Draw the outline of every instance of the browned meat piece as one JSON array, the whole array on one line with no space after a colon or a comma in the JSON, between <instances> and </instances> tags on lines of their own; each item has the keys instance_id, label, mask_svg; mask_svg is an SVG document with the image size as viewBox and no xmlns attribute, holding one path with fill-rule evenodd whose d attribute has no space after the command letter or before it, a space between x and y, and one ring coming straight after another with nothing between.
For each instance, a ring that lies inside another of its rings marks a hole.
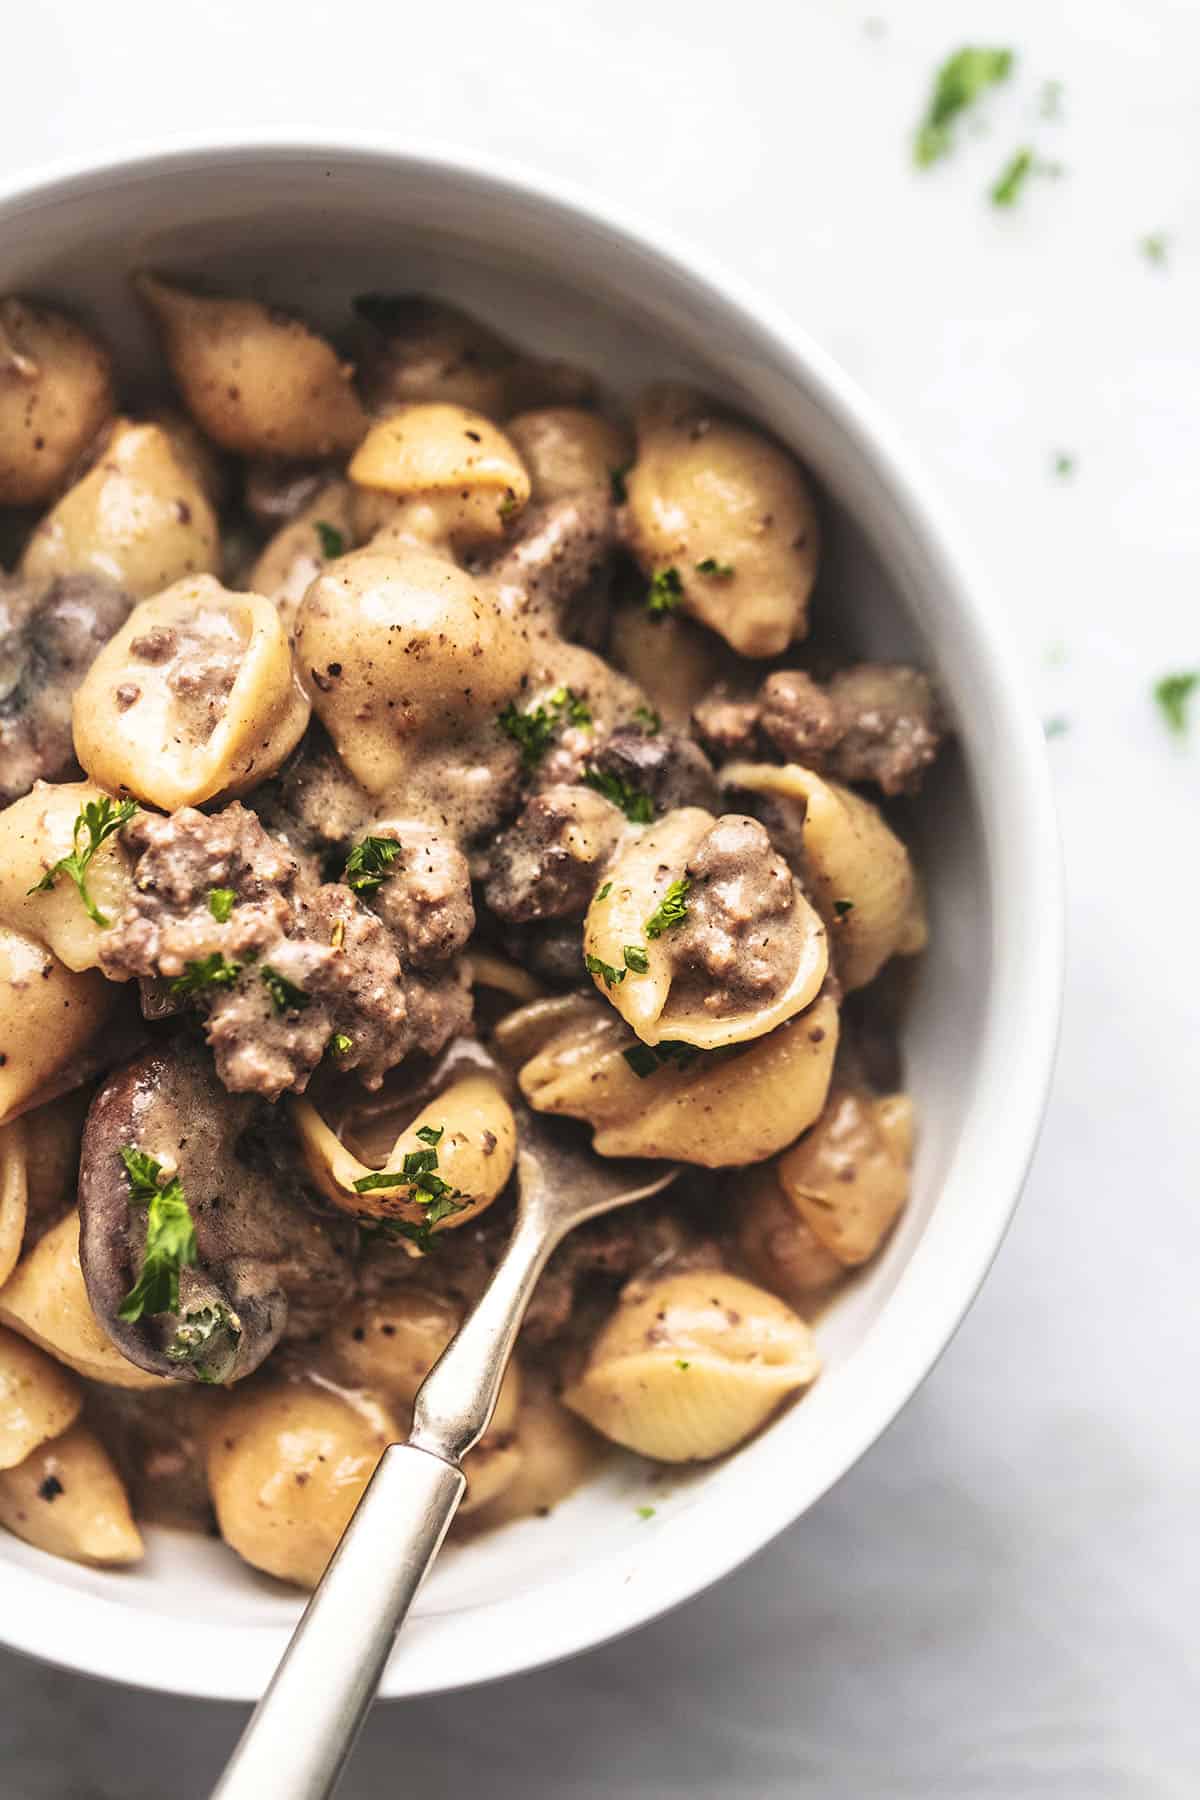
<instances>
[{"instance_id":1,"label":"browned meat piece","mask_svg":"<svg viewBox=\"0 0 1200 1800\"><path fill-rule=\"evenodd\" d=\"M468 863L453 841L418 821L372 828L372 833L401 843L403 848L370 903L391 931L400 956L420 968L444 961L464 949L475 926Z\"/></svg>"},{"instance_id":2,"label":"browned meat piece","mask_svg":"<svg viewBox=\"0 0 1200 1800\"><path fill-rule=\"evenodd\" d=\"M714 754L726 759L757 755L765 745L785 760L795 761L846 783L875 783L888 795L916 792L925 770L937 756L943 733L936 697L926 675L904 665L861 663L834 673L824 685L800 670L777 671L766 678L753 700L735 699L718 688L694 710L693 723L698 736Z\"/></svg>"},{"instance_id":3,"label":"browned meat piece","mask_svg":"<svg viewBox=\"0 0 1200 1800\"><path fill-rule=\"evenodd\" d=\"M830 680L828 694L837 708L842 734L834 756L832 772L844 782L874 782L888 795L915 791L926 768L935 760L943 734L935 697L929 679L920 671L901 665L860 663L838 673Z\"/></svg>"},{"instance_id":4,"label":"browned meat piece","mask_svg":"<svg viewBox=\"0 0 1200 1800\"><path fill-rule=\"evenodd\" d=\"M700 748L688 739L665 729L651 736L634 727L620 726L602 743L589 760L589 767L616 780L631 793L648 795L658 815L680 807L696 806L715 812L719 810L719 792L711 763Z\"/></svg>"},{"instance_id":5,"label":"browned meat piece","mask_svg":"<svg viewBox=\"0 0 1200 1800\"><path fill-rule=\"evenodd\" d=\"M702 1010L736 1010L772 999L786 987L798 963L793 920L794 896L792 873L761 823L747 816L731 814L721 818L703 838L688 861L687 917L667 939L684 993L695 987L695 1004Z\"/></svg>"},{"instance_id":6,"label":"browned meat piece","mask_svg":"<svg viewBox=\"0 0 1200 1800\"><path fill-rule=\"evenodd\" d=\"M760 724L763 732L785 759L811 766L824 766L826 754L837 746L844 730L834 698L802 670L777 672L767 677L760 689Z\"/></svg>"},{"instance_id":7,"label":"browned meat piece","mask_svg":"<svg viewBox=\"0 0 1200 1800\"><path fill-rule=\"evenodd\" d=\"M556 986L576 986L581 982L583 966L582 921L577 919L558 922L547 920L522 926L510 925L503 934L503 947L512 960L541 979Z\"/></svg>"},{"instance_id":8,"label":"browned meat piece","mask_svg":"<svg viewBox=\"0 0 1200 1800\"><path fill-rule=\"evenodd\" d=\"M758 700L733 697L722 684L718 684L692 712L692 725L699 739L719 759L750 756L756 748L760 709Z\"/></svg>"},{"instance_id":9,"label":"browned meat piece","mask_svg":"<svg viewBox=\"0 0 1200 1800\"><path fill-rule=\"evenodd\" d=\"M376 806L350 775L320 725L314 721L297 749L272 780L254 791L253 805L265 826L293 849L322 859L334 852L345 854Z\"/></svg>"},{"instance_id":10,"label":"browned meat piece","mask_svg":"<svg viewBox=\"0 0 1200 1800\"><path fill-rule=\"evenodd\" d=\"M149 1052L106 1079L93 1101L84 1131L80 1173L81 1263L93 1310L117 1348L138 1366L182 1380L225 1381L251 1373L283 1336L310 1336L347 1298L351 1288L352 1227L312 1211L285 1157L257 1158L247 1144L257 1120L254 1101L225 1093L200 1047L181 1041ZM155 1311L132 1321L119 1316L142 1271L151 1201L133 1199L122 1149L142 1151L158 1165L162 1176L177 1174L196 1234L196 1261L179 1274L179 1312Z\"/></svg>"},{"instance_id":11,"label":"browned meat piece","mask_svg":"<svg viewBox=\"0 0 1200 1800\"><path fill-rule=\"evenodd\" d=\"M0 575L0 805L6 805L30 790L37 779L54 780L67 776L74 766L71 718L73 695L98 652L123 624L133 604L131 595L92 573L58 577L44 587Z\"/></svg>"},{"instance_id":12,"label":"browned meat piece","mask_svg":"<svg viewBox=\"0 0 1200 1800\"><path fill-rule=\"evenodd\" d=\"M247 466L243 494L246 512L257 525L269 531L275 531L298 516L337 473L336 467L326 463L282 463L255 461Z\"/></svg>"},{"instance_id":13,"label":"browned meat piece","mask_svg":"<svg viewBox=\"0 0 1200 1800\"><path fill-rule=\"evenodd\" d=\"M615 805L587 787L554 786L531 798L513 825L499 835L492 849L483 893L488 907L502 919L514 923L553 918L583 918L603 868L624 829L624 817Z\"/></svg>"},{"instance_id":14,"label":"browned meat piece","mask_svg":"<svg viewBox=\"0 0 1200 1800\"><path fill-rule=\"evenodd\" d=\"M265 831L255 815L236 803L209 817L187 807L166 818L143 813L127 828L126 841L136 857L134 898L101 943L102 966L111 977L163 978L201 1006L219 1077L229 1090L276 1098L285 1091L302 1092L314 1068L329 1054L371 1088L415 1047L434 1053L470 1020L470 997L460 968L418 976L404 968L392 931L342 883L318 885L283 842Z\"/></svg>"}]
</instances>

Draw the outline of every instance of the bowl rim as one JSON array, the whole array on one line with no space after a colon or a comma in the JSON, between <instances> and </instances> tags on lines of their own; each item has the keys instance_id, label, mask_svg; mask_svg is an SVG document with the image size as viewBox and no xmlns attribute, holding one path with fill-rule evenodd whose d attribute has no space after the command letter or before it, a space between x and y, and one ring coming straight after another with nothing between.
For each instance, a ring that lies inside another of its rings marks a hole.
<instances>
[{"instance_id":1,"label":"bowl rim","mask_svg":"<svg viewBox=\"0 0 1200 1800\"><path fill-rule=\"evenodd\" d=\"M313 139L300 127L282 125L248 130L166 134L0 176L0 229L25 212L129 178L159 179L176 171L221 173L253 161L355 161L471 184L616 237L672 281L698 285L713 304L751 330L771 365L800 380L915 530L988 686L984 698L1005 753L1004 780L1012 803L1008 839L989 839L989 881L1004 890L992 937L1020 941L1006 988L992 982L987 1029L1007 1024L1006 1108L988 1132L976 1098L962 1132L988 1141L987 1165L974 1170L971 1219L940 1230L937 1205L891 1297L844 1371L868 1404L844 1409L823 1422L821 1473L755 1491L753 1510L739 1509L736 1531L713 1532L701 1506L672 1517L669 1530L643 1526L640 1547L607 1553L554 1585L472 1605L473 1632L462 1631L461 1612L412 1621L408 1634L436 1624L455 1632L453 1656L429 1645L420 1657L393 1657L380 1688L382 1697L417 1696L521 1674L599 1645L650 1621L732 1572L825 1494L879 1438L931 1371L973 1302L1009 1226L1035 1149L1053 1072L1061 1007L1064 923L1060 844L1043 733L1029 702L1018 658L943 502L911 450L849 375L777 304L668 227L511 158L429 139L334 128ZM239 1700L258 1697L291 1629L189 1623L192 1656L178 1656L178 1625L91 1593L68 1590L39 1569L5 1569L6 1604L0 1611L0 1641L15 1650L84 1674L192 1697Z\"/></svg>"}]
</instances>

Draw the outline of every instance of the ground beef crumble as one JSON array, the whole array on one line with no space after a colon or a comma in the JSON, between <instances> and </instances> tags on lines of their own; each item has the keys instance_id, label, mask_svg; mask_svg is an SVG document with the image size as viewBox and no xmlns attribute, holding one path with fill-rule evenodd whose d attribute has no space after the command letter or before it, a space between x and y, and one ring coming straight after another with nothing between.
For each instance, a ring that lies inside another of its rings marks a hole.
<instances>
[{"instance_id":1,"label":"ground beef crumble","mask_svg":"<svg viewBox=\"0 0 1200 1800\"><path fill-rule=\"evenodd\" d=\"M283 1092L302 1092L313 1070L328 1054L372 1088L415 1047L434 1053L469 1021L471 1006L464 970L453 961L415 973L407 965L413 939L428 953L439 933L422 938L416 919L420 898L410 890L407 934L397 933L342 883L319 883L284 843L263 829L256 816L236 802L211 817L186 807L166 818L142 812L127 828L125 842L135 858L135 897L101 942L101 965L110 978L192 979L219 1077L227 1089L278 1098ZM209 898L218 889L234 893L226 919L215 917ZM440 935L446 945L458 943L461 923ZM202 979L207 960L216 957L215 978Z\"/></svg>"}]
</instances>

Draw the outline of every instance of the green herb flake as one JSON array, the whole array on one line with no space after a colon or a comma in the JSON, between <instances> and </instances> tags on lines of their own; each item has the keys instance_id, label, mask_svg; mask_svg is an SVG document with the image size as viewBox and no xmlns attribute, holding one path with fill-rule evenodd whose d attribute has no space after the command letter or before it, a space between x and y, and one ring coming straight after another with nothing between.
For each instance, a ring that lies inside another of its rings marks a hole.
<instances>
[{"instance_id":1,"label":"green herb flake","mask_svg":"<svg viewBox=\"0 0 1200 1800\"><path fill-rule=\"evenodd\" d=\"M440 1142L444 1134L445 1127L436 1127L426 1126L418 1129L415 1134L420 1140L428 1145L436 1147Z\"/></svg>"},{"instance_id":2,"label":"green herb flake","mask_svg":"<svg viewBox=\"0 0 1200 1800\"><path fill-rule=\"evenodd\" d=\"M1005 166L989 191L990 202L996 207L1007 207L1015 205L1029 176L1034 170L1035 162L1032 148L1025 146L1016 151Z\"/></svg>"},{"instance_id":3,"label":"green herb flake","mask_svg":"<svg viewBox=\"0 0 1200 1800\"><path fill-rule=\"evenodd\" d=\"M690 1366L690 1361L683 1359L676 1359L676 1363L675 1365L679 1370L686 1371Z\"/></svg>"},{"instance_id":4,"label":"green herb flake","mask_svg":"<svg viewBox=\"0 0 1200 1800\"><path fill-rule=\"evenodd\" d=\"M323 559L330 560L338 558L345 554L346 546L344 535L337 527L324 520L316 520L313 526L319 540Z\"/></svg>"},{"instance_id":5,"label":"green herb flake","mask_svg":"<svg viewBox=\"0 0 1200 1800\"><path fill-rule=\"evenodd\" d=\"M590 953L585 953L584 960L587 971L592 974L601 976L607 988L612 988L624 981L627 972L624 968L618 969L608 964L600 958Z\"/></svg>"},{"instance_id":6,"label":"green herb flake","mask_svg":"<svg viewBox=\"0 0 1200 1800\"><path fill-rule=\"evenodd\" d=\"M1073 454L1059 450L1054 456L1052 465L1054 474L1061 479L1069 479L1074 475L1077 465L1077 459Z\"/></svg>"},{"instance_id":7,"label":"green herb flake","mask_svg":"<svg viewBox=\"0 0 1200 1800\"><path fill-rule=\"evenodd\" d=\"M239 1321L224 1305L218 1303L185 1313L172 1339L166 1346L164 1354L171 1362L191 1364L200 1383L214 1386L226 1380L236 1361L242 1333Z\"/></svg>"},{"instance_id":8,"label":"green herb flake","mask_svg":"<svg viewBox=\"0 0 1200 1800\"><path fill-rule=\"evenodd\" d=\"M558 731L564 726L583 728L591 725L592 717L589 707L570 687L562 686L550 693L544 701L523 712L511 701L498 716L498 726L520 747L523 765L531 770L541 762Z\"/></svg>"},{"instance_id":9,"label":"green herb flake","mask_svg":"<svg viewBox=\"0 0 1200 1800\"><path fill-rule=\"evenodd\" d=\"M498 516L501 522L506 523L518 511L520 503L515 494L510 490L508 494L498 507Z\"/></svg>"},{"instance_id":10,"label":"green herb flake","mask_svg":"<svg viewBox=\"0 0 1200 1800\"><path fill-rule=\"evenodd\" d=\"M840 920L848 916L854 909L854 903L847 899L834 899L833 908L836 917Z\"/></svg>"},{"instance_id":11,"label":"green herb flake","mask_svg":"<svg viewBox=\"0 0 1200 1800\"><path fill-rule=\"evenodd\" d=\"M1064 85L1061 80L1051 79L1043 82L1040 89L1038 108L1039 116L1046 120L1059 121L1063 115L1062 101Z\"/></svg>"},{"instance_id":12,"label":"green herb flake","mask_svg":"<svg viewBox=\"0 0 1200 1800\"><path fill-rule=\"evenodd\" d=\"M683 585L677 568L672 566L656 572L652 578L646 600L647 610L651 616L662 617L674 612L680 605L684 596Z\"/></svg>"},{"instance_id":13,"label":"green herb flake","mask_svg":"<svg viewBox=\"0 0 1200 1800\"><path fill-rule=\"evenodd\" d=\"M623 959L627 971L643 975L648 969L648 958L646 950L642 947L637 945L624 945L623 950Z\"/></svg>"},{"instance_id":14,"label":"green herb flake","mask_svg":"<svg viewBox=\"0 0 1200 1800\"><path fill-rule=\"evenodd\" d=\"M596 895L597 902L603 901L608 898L612 888L612 881L606 881Z\"/></svg>"},{"instance_id":15,"label":"green herb flake","mask_svg":"<svg viewBox=\"0 0 1200 1800\"><path fill-rule=\"evenodd\" d=\"M680 1070L686 1069L700 1053L696 1047L681 1041L666 1040L653 1047L640 1042L625 1049L622 1054L630 1069L641 1079L647 1078L672 1063Z\"/></svg>"},{"instance_id":16,"label":"green herb flake","mask_svg":"<svg viewBox=\"0 0 1200 1800\"><path fill-rule=\"evenodd\" d=\"M582 773L582 783L598 792L620 809L631 823L652 824L656 811L654 802L649 794L632 786L616 774L588 765Z\"/></svg>"},{"instance_id":17,"label":"green herb flake","mask_svg":"<svg viewBox=\"0 0 1200 1800\"><path fill-rule=\"evenodd\" d=\"M280 1014L290 1010L301 1011L310 1005L310 996L269 964L263 964L259 972L260 977L269 995L275 1011Z\"/></svg>"},{"instance_id":18,"label":"green herb flake","mask_svg":"<svg viewBox=\"0 0 1200 1800\"><path fill-rule=\"evenodd\" d=\"M1156 267L1165 267L1168 260L1169 240L1165 233L1157 232L1144 235L1139 241L1139 248L1146 261Z\"/></svg>"},{"instance_id":19,"label":"green herb flake","mask_svg":"<svg viewBox=\"0 0 1200 1800\"><path fill-rule=\"evenodd\" d=\"M1066 735L1070 728L1070 722L1065 716L1058 715L1045 719L1043 728L1046 739L1053 739Z\"/></svg>"},{"instance_id":20,"label":"green herb flake","mask_svg":"<svg viewBox=\"0 0 1200 1800\"><path fill-rule=\"evenodd\" d=\"M353 1038L343 1033L333 1033L328 1041L327 1048L328 1053L336 1057L344 1057L353 1049Z\"/></svg>"},{"instance_id":21,"label":"green herb flake","mask_svg":"<svg viewBox=\"0 0 1200 1800\"><path fill-rule=\"evenodd\" d=\"M410 1190L409 1199L423 1207L423 1215L419 1224L395 1219L380 1222L416 1244L426 1255L431 1247L433 1227L449 1216L465 1209L470 1199L437 1175L438 1159L437 1145L444 1134L444 1127L422 1127L416 1134L429 1148L405 1154L400 1170L386 1170L358 1179L353 1185L357 1193L408 1186Z\"/></svg>"},{"instance_id":22,"label":"green herb flake","mask_svg":"<svg viewBox=\"0 0 1200 1800\"><path fill-rule=\"evenodd\" d=\"M656 1507L649 1505L641 1505L636 1508L636 1512L638 1517L643 1520L647 1520L655 1516L656 1512Z\"/></svg>"},{"instance_id":23,"label":"green herb flake","mask_svg":"<svg viewBox=\"0 0 1200 1800\"><path fill-rule=\"evenodd\" d=\"M953 145L953 127L962 114L975 105L990 87L1007 79L1013 69L1014 57L1011 50L967 46L952 54L937 71L925 113L914 138L914 159L919 167L927 167L948 154Z\"/></svg>"},{"instance_id":24,"label":"green herb flake","mask_svg":"<svg viewBox=\"0 0 1200 1800\"><path fill-rule=\"evenodd\" d=\"M119 1151L129 1187L131 1203L147 1207L147 1225L142 1267L137 1282L122 1301L117 1314L123 1321L135 1323L145 1315L179 1311L179 1282L182 1269L196 1263L197 1252L194 1226L178 1173L165 1180L161 1164L149 1154L132 1146L125 1146Z\"/></svg>"},{"instance_id":25,"label":"green herb flake","mask_svg":"<svg viewBox=\"0 0 1200 1800\"><path fill-rule=\"evenodd\" d=\"M724 580L732 578L735 573L734 565L720 562L716 559L710 556L695 564L698 573L716 579Z\"/></svg>"},{"instance_id":26,"label":"green herb flake","mask_svg":"<svg viewBox=\"0 0 1200 1800\"><path fill-rule=\"evenodd\" d=\"M169 982L169 992L173 995L184 997L198 996L214 988L229 988L235 983L242 970L242 963L225 958L221 953L215 952L204 958L185 962L183 974Z\"/></svg>"},{"instance_id":27,"label":"green herb flake","mask_svg":"<svg viewBox=\"0 0 1200 1800\"><path fill-rule=\"evenodd\" d=\"M619 505L624 504L628 498L626 478L633 465L629 463L619 467L615 467L610 470L610 482L611 496L614 504Z\"/></svg>"},{"instance_id":28,"label":"green herb flake","mask_svg":"<svg viewBox=\"0 0 1200 1800\"><path fill-rule=\"evenodd\" d=\"M219 923L224 923L229 920L236 898L234 890L225 888L214 888L208 891L207 904L211 916Z\"/></svg>"},{"instance_id":29,"label":"green herb flake","mask_svg":"<svg viewBox=\"0 0 1200 1800\"><path fill-rule=\"evenodd\" d=\"M134 799L116 803L107 795L98 800L87 802L73 824L73 851L57 861L27 893L32 894L53 889L59 874L66 874L75 885L88 916L101 928L107 928L111 923L92 899L87 886L87 873L93 858L106 840L124 827L140 808Z\"/></svg>"},{"instance_id":30,"label":"green herb flake","mask_svg":"<svg viewBox=\"0 0 1200 1800\"><path fill-rule=\"evenodd\" d=\"M662 727L661 715L654 709L644 705L638 705L634 711L633 717L643 728L645 735L650 736L658 735Z\"/></svg>"},{"instance_id":31,"label":"green herb flake","mask_svg":"<svg viewBox=\"0 0 1200 1800\"><path fill-rule=\"evenodd\" d=\"M659 905L646 921L645 928L648 937L655 939L684 922L687 916L686 896L691 884L686 876L671 883Z\"/></svg>"},{"instance_id":32,"label":"green herb flake","mask_svg":"<svg viewBox=\"0 0 1200 1800\"><path fill-rule=\"evenodd\" d=\"M1186 735L1188 728L1188 708L1191 695L1200 683L1200 671L1189 671L1170 674L1160 679L1154 686L1153 695L1169 730L1175 736L1181 738Z\"/></svg>"},{"instance_id":33,"label":"green herb flake","mask_svg":"<svg viewBox=\"0 0 1200 1800\"><path fill-rule=\"evenodd\" d=\"M401 854L401 846L396 840L367 835L352 847L341 879L357 894L368 897L376 893L392 871L392 865Z\"/></svg>"}]
</instances>

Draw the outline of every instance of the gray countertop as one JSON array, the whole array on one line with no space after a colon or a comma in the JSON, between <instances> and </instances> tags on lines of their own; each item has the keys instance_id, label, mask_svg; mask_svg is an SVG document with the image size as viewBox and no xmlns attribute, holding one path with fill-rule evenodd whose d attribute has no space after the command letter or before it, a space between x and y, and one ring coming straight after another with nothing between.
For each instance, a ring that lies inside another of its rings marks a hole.
<instances>
[{"instance_id":1,"label":"gray countertop","mask_svg":"<svg viewBox=\"0 0 1200 1800\"><path fill-rule=\"evenodd\" d=\"M1066 1025L1054 1099L1023 1207L985 1292L931 1380L886 1437L818 1507L737 1575L644 1631L565 1666L469 1694L378 1709L344 1794L458 1796L482 1785L490 1800L686 1795L697 1800L1039 1800L1191 1800L1200 1785L1197 1284L1200 1220L1196 1119L1199 710L1190 745L1171 745L1148 694L1162 672L1200 665L1197 599L1200 261L1200 10L1186 0L1018 0L851 6L843 1L564 5L537 0L425 10L217 0L177 18L144 0L45 0L5 21L6 67L37 72L5 86L0 162L4 169L164 130L283 122L425 133L546 165L705 244L788 305L894 415L941 482L1011 612L1039 705L1069 726L1053 743L1072 910ZM33 1800L200 1800L233 1742L242 1710L133 1694L0 1655L0 1796ZM935 63L965 36L1019 49L1019 76L949 165L916 177L905 139ZM986 204L988 182L1021 142L1066 166L1062 180L1033 180L1011 213ZM1038 118L1039 83L1064 81L1062 123ZM1169 235L1165 267L1138 254L1142 235ZM1077 459L1067 480L1051 472L1057 451Z\"/></svg>"}]
</instances>

